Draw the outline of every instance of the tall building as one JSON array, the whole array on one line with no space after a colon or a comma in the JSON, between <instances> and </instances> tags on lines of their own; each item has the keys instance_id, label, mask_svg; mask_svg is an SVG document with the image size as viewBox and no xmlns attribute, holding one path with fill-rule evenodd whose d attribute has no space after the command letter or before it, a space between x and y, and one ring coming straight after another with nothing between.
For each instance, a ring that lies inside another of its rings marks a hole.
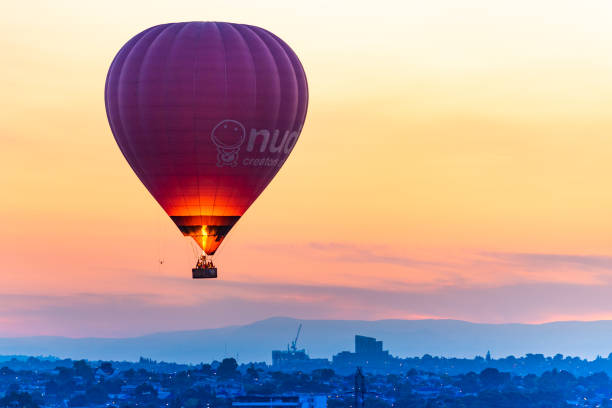
<instances>
[{"instance_id":1,"label":"tall building","mask_svg":"<svg viewBox=\"0 0 612 408\"><path fill-rule=\"evenodd\" d=\"M355 352L353 353L346 351L340 353L333 356L333 368L339 372L353 371L357 367L361 367L365 370L372 371L388 369L393 363L395 359L391 356L388 351L383 350L383 342L370 337L355 335Z\"/></svg>"},{"instance_id":2,"label":"tall building","mask_svg":"<svg viewBox=\"0 0 612 408\"><path fill-rule=\"evenodd\" d=\"M361 355L370 355L374 356L379 355L383 352L383 345L382 341L377 341L375 338L357 335L355 337L355 353Z\"/></svg>"}]
</instances>

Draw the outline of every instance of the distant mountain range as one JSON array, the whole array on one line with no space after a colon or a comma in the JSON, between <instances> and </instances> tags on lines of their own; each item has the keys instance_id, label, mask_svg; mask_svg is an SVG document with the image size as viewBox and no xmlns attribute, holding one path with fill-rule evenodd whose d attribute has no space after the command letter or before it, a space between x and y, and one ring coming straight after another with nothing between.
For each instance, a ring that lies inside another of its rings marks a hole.
<instances>
[{"instance_id":1,"label":"distant mountain range","mask_svg":"<svg viewBox=\"0 0 612 408\"><path fill-rule=\"evenodd\" d=\"M295 336L299 323L304 324L297 345L307 350L311 357L331 357L342 350L354 351L354 335L358 334L375 337L384 342L384 346L392 355L402 357L421 356L425 354L452 357L472 357L485 354L489 349L493 357L502 357L512 354L518 356L530 353L542 353L546 355L562 354L590 358L600 355L606 357L612 350L612 321L576 322L558 322L542 324L482 324L453 320L389 320L367 321L343 320L302 320L280 317L260 321L247 325L201 330L166 332L128 338L74 338L45 336L13 338L0 338L0 355L29 355L33 356L50 355L65 358L99 360L138 360L141 356L160 361L187 363L207 362L233 356L241 363L256 361L270 362L272 349L284 349Z\"/></svg>"}]
</instances>

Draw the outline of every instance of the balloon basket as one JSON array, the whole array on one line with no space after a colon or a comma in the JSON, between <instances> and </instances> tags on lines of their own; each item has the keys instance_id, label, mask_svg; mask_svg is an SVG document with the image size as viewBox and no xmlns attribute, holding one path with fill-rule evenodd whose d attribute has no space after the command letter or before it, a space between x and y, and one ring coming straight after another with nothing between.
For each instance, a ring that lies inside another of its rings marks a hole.
<instances>
[{"instance_id":1,"label":"balloon basket","mask_svg":"<svg viewBox=\"0 0 612 408\"><path fill-rule=\"evenodd\" d=\"M217 278L217 268L194 268L193 267L192 272L193 279L202 279L213 278Z\"/></svg>"}]
</instances>

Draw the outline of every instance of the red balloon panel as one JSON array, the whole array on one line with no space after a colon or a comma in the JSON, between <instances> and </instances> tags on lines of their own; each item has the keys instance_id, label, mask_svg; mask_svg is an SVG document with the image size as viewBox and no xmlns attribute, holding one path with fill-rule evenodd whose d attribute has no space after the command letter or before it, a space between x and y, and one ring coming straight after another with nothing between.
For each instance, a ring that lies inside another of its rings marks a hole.
<instances>
[{"instance_id":1,"label":"red balloon panel","mask_svg":"<svg viewBox=\"0 0 612 408\"><path fill-rule=\"evenodd\" d=\"M147 29L128 41L115 57L107 76L105 97L108 119L118 145L136 174L184 234L193 237L207 254L213 254L227 233L273 178L287 158L297 141L305 119L308 99L307 83L304 71L297 57L287 44L266 30L257 27L239 24L207 22L190 22L160 25Z\"/></svg>"}]
</instances>

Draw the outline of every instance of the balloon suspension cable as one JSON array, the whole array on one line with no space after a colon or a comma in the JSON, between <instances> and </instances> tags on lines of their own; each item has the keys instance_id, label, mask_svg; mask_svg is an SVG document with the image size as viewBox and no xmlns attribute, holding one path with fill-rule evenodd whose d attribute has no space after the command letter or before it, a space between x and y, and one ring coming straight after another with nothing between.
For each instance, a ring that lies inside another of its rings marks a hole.
<instances>
[{"instance_id":1,"label":"balloon suspension cable","mask_svg":"<svg viewBox=\"0 0 612 408\"><path fill-rule=\"evenodd\" d=\"M189 239L190 245L192 252L194 262L198 262L197 261L200 257L200 252L199 254L200 249L194 241L190 238Z\"/></svg>"}]
</instances>

